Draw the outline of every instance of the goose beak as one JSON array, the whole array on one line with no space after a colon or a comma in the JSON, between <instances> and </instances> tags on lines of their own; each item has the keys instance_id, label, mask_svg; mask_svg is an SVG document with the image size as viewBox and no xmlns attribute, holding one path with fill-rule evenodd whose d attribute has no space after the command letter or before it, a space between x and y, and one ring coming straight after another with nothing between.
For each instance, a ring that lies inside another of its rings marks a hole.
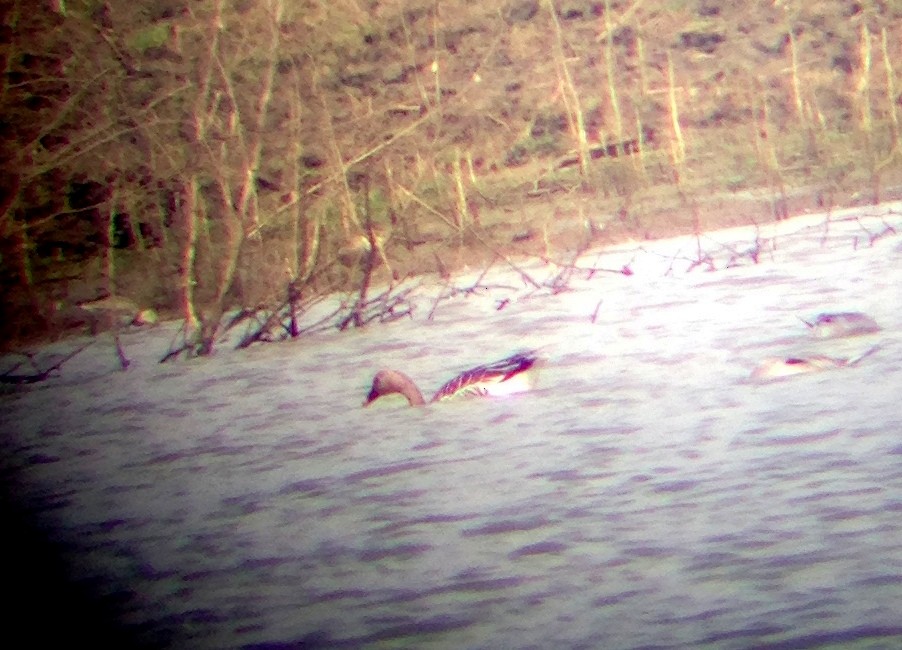
<instances>
[{"instance_id":1,"label":"goose beak","mask_svg":"<svg viewBox=\"0 0 902 650\"><path fill-rule=\"evenodd\" d=\"M373 387L370 391L362 405L364 407L368 406L379 397L378 392Z\"/></svg>"}]
</instances>

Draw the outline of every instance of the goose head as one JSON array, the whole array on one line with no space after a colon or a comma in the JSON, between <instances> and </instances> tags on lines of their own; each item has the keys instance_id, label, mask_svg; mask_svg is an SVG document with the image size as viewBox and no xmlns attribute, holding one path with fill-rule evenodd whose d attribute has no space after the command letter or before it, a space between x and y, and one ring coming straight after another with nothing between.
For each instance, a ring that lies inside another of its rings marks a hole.
<instances>
[{"instance_id":1,"label":"goose head","mask_svg":"<svg viewBox=\"0 0 902 650\"><path fill-rule=\"evenodd\" d=\"M408 376L396 370L384 369L375 374L372 385L363 406L367 406L380 397L396 393L404 396L412 406L423 405L425 401L421 392Z\"/></svg>"}]
</instances>

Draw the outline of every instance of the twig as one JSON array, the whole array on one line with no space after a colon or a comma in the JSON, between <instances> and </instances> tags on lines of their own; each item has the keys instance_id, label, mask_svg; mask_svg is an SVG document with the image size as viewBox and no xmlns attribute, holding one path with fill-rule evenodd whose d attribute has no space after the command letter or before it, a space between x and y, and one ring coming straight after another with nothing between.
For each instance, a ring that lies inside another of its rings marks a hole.
<instances>
[{"instance_id":1,"label":"twig","mask_svg":"<svg viewBox=\"0 0 902 650\"><path fill-rule=\"evenodd\" d=\"M174 358L178 357L182 352L186 352L189 356L194 352L195 348L194 343L190 343L188 339L190 325L188 319L185 319L182 325L176 333L170 343L170 350L160 359L159 363L163 364ZM175 342L179 335L183 337L181 347L175 348Z\"/></svg>"},{"instance_id":2,"label":"twig","mask_svg":"<svg viewBox=\"0 0 902 650\"><path fill-rule=\"evenodd\" d=\"M328 315L316 322L304 328L299 329L299 335L318 332L321 331L325 331L332 328L332 325L324 326L325 323L330 322L339 314L340 314L344 306L340 306Z\"/></svg>"},{"instance_id":3,"label":"twig","mask_svg":"<svg viewBox=\"0 0 902 650\"><path fill-rule=\"evenodd\" d=\"M628 269L633 260L628 263L619 269L598 267L593 264L592 266L582 266L575 264L567 264L558 262L545 257L539 257L542 261L548 264L553 264L562 268L568 269L572 272L580 271L579 272L585 273L585 279L590 280L594 278L595 274L600 273L606 273L620 275L632 275L632 272Z\"/></svg>"},{"instance_id":4,"label":"twig","mask_svg":"<svg viewBox=\"0 0 902 650\"><path fill-rule=\"evenodd\" d=\"M172 349L165 355L161 358L159 363L163 364L176 357L183 352L189 352L193 350L193 346L185 342L181 347L176 349Z\"/></svg>"},{"instance_id":5,"label":"twig","mask_svg":"<svg viewBox=\"0 0 902 650\"><path fill-rule=\"evenodd\" d=\"M595 324L600 308L604 301L602 297L598 302L590 318L591 323Z\"/></svg>"},{"instance_id":6,"label":"twig","mask_svg":"<svg viewBox=\"0 0 902 650\"><path fill-rule=\"evenodd\" d=\"M427 321L432 321L436 310L440 302L445 298L444 294L446 289L450 286L450 281L446 281L442 288L439 292L427 316Z\"/></svg>"},{"instance_id":7,"label":"twig","mask_svg":"<svg viewBox=\"0 0 902 650\"><path fill-rule=\"evenodd\" d=\"M261 322L257 320L259 327L252 332L246 335L240 340L235 349L244 349L256 342L270 341L273 327L278 324L282 324L280 312L288 303L284 303L279 307L273 311ZM258 312L255 310L246 316L247 319L252 315L256 316Z\"/></svg>"},{"instance_id":8,"label":"twig","mask_svg":"<svg viewBox=\"0 0 902 650\"><path fill-rule=\"evenodd\" d=\"M0 383L6 384L21 385L37 383L46 380L56 371L61 369L62 365L91 345L94 341L89 342L71 352L51 366L34 374L22 375L9 374L18 367L18 364L7 373L0 375ZM37 366L33 359L30 355L24 355L29 359L37 371Z\"/></svg>"},{"instance_id":9,"label":"twig","mask_svg":"<svg viewBox=\"0 0 902 650\"><path fill-rule=\"evenodd\" d=\"M716 271L717 269L715 262L711 255L707 253L702 254L702 251L699 245L698 254L698 258L690 261L690 264L686 270L686 272L691 272L696 268L702 266L707 266L707 271Z\"/></svg>"},{"instance_id":10,"label":"twig","mask_svg":"<svg viewBox=\"0 0 902 650\"><path fill-rule=\"evenodd\" d=\"M127 358L119 336L118 332L114 332L113 335L116 348L117 356L119 360L121 369L121 370L126 371L130 365L131 361Z\"/></svg>"},{"instance_id":11,"label":"twig","mask_svg":"<svg viewBox=\"0 0 902 650\"><path fill-rule=\"evenodd\" d=\"M355 302L350 312L339 320L337 327L340 331L344 331L352 324L356 327L363 327L374 321L385 322L391 322L405 316L411 316L413 312L413 307L409 301L409 297L416 285L397 292L395 287L391 286L385 291L370 300L361 301L359 297ZM397 310L401 306L405 306L403 310Z\"/></svg>"},{"instance_id":12,"label":"twig","mask_svg":"<svg viewBox=\"0 0 902 650\"><path fill-rule=\"evenodd\" d=\"M471 285L464 287L452 287L450 281L445 283L434 302L427 317L429 321L433 320L434 315L441 301L454 297L461 294L468 295L474 294L479 290L500 289L513 291L517 291L518 287L507 285L491 285L483 284L482 281L488 272L494 264L494 261L485 267L475 281ZM446 294L445 292L450 286L451 290Z\"/></svg>"},{"instance_id":13,"label":"twig","mask_svg":"<svg viewBox=\"0 0 902 650\"><path fill-rule=\"evenodd\" d=\"M860 229L866 233L868 240L868 246L872 247L877 240L889 235L894 235L898 233L892 226L883 219L884 228L880 231L876 233L870 232L861 221L860 217L855 219ZM857 250L858 237L853 239L853 248Z\"/></svg>"}]
</instances>

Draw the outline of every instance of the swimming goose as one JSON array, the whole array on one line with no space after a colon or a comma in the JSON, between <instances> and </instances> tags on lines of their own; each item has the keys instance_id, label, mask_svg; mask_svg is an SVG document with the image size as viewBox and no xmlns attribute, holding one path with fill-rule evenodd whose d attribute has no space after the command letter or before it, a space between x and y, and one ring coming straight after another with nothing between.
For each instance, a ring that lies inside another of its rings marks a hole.
<instances>
[{"instance_id":1,"label":"swimming goose","mask_svg":"<svg viewBox=\"0 0 902 650\"><path fill-rule=\"evenodd\" d=\"M536 351L528 351L515 354L502 360L473 368L462 373L445 384L437 391L430 401L435 402L461 396L505 396L531 389L535 379L533 372L529 372L537 361ZM404 373L394 370L385 369L378 372L373 379L372 386L363 406L367 406L381 396L398 393L404 396L412 406L423 405L425 401L422 393L412 380Z\"/></svg>"},{"instance_id":2,"label":"swimming goose","mask_svg":"<svg viewBox=\"0 0 902 650\"><path fill-rule=\"evenodd\" d=\"M834 338L846 336L853 336L873 333L881 330L880 326L869 316L861 312L842 312L838 313L823 313L818 315L813 322L803 321L811 330L812 335L817 338Z\"/></svg>"},{"instance_id":3,"label":"swimming goose","mask_svg":"<svg viewBox=\"0 0 902 650\"><path fill-rule=\"evenodd\" d=\"M752 379L776 378L837 368L854 366L864 358L875 352L880 346L873 346L861 354L848 358L838 358L821 355L811 355L804 357L779 357L766 359L752 372Z\"/></svg>"},{"instance_id":4,"label":"swimming goose","mask_svg":"<svg viewBox=\"0 0 902 650\"><path fill-rule=\"evenodd\" d=\"M837 359L820 355L815 355L804 358L796 357L782 357L767 359L756 368L752 374L752 378L774 378L819 371L840 367L847 365L847 361L843 359Z\"/></svg>"}]
</instances>

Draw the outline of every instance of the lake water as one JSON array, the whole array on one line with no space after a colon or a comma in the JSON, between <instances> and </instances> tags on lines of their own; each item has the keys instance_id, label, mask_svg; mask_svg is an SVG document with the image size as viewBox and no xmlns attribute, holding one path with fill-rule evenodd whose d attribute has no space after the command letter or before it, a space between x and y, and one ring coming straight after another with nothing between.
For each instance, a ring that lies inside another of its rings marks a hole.
<instances>
[{"instance_id":1,"label":"lake water","mask_svg":"<svg viewBox=\"0 0 902 650\"><path fill-rule=\"evenodd\" d=\"M234 351L224 344L213 358L158 364L177 328L174 323L122 336L133 367L121 373L111 342L102 338L43 384L6 389L0 400L3 475L15 502L53 543L77 590L103 602L132 642L178 648L285 647L322 648L900 648L902 640L902 203L708 234L699 240L712 265L690 268L698 255L695 238L633 243L581 256L564 292L536 289L500 262L475 289L437 302L441 286L426 280L413 291L414 318L355 332L318 334L292 342ZM427 395L459 371L535 346L544 358L537 391L508 399L457 401L414 409L389 399L360 409L374 371L393 366L414 377ZM878 349L855 366L763 382L748 377L765 357L815 353L846 357L876 345ZM843 309L866 311L885 328L877 334L845 340L814 340L799 319ZM541 285L561 269L535 260L520 267ZM45 362L76 347L72 340L40 349L38 359ZM454 279L455 288L470 287L480 274L478 269ZM746 254L758 236L758 264Z\"/></svg>"}]
</instances>

